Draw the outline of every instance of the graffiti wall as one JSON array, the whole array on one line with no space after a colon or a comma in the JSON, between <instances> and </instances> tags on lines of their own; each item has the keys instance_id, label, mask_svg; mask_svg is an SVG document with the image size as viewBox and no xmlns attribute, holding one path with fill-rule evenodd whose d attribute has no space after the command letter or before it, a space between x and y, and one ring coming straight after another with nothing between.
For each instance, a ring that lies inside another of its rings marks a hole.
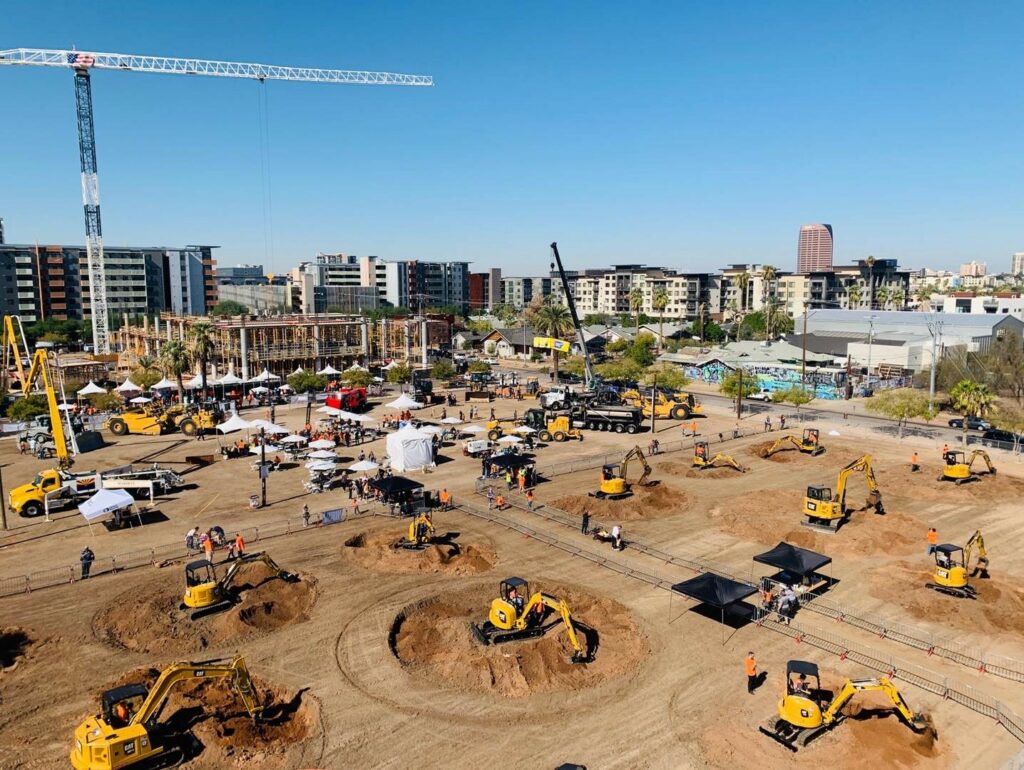
<instances>
[{"instance_id":1,"label":"graffiti wall","mask_svg":"<svg viewBox=\"0 0 1024 770\"><path fill-rule=\"evenodd\" d=\"M770 391L785 390L801 384L800 368L777 365L751 365L743 367L745 375L750 375L756 379L760 388ZM844 391L847 376L845 371L832 369L806 371L806 385L813 385L815 398L826 400L836 400L841 398ZM688 378L714 384L719 384L732 368L721 361L714 359L699 365L690 365L683 367Z\"/></svg>"}]
</instances>

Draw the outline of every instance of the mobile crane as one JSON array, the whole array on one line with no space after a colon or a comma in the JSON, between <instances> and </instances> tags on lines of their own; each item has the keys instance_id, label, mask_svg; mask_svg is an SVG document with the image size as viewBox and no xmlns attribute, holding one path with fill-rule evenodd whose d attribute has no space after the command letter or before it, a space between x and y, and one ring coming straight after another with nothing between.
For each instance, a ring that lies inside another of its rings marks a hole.
<instances>
[{"instance_id":1,"label":"mobile crane","mask_svg":"<svg viewBox=\"0 0 1024 770\"><path fill-rule=\"evenodd\" d=\"M874 509L874 513L884 515L885 511L882 503L880 491L872 469L872 458L868 453L846 465L839 472L834 496L830 487L819 485L808 486L802 509L805 520L800 524L807 527L828 533L835 533L848 518L850 513L845 506L845 502L848 482L851 476L862 472L870 490L866 503L867 507Z\"/></svg>"}]
</instances>

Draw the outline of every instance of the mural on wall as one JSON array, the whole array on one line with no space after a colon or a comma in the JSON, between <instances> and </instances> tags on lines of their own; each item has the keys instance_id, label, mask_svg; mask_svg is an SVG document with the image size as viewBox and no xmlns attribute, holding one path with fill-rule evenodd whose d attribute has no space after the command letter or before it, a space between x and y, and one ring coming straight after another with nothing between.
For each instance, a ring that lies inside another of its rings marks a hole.
<instances>
[{"instance_id":1,"label":"mural on wall","mask_svg":"<svg viewBox=\"0 0 1024 770\"><path fill-rule=\"evenodd\" d=\"M784 390L800 385L800 372L798 368L768 365L744 366L744 372L755 377L760 388L771 391ZM847 376L845 371L829 370L816 370L806 372L806 381L808 385L814 385L814 397L825 400L841 399ZM714 384L719 383L734 369L716 358L699 365L684 366L684 372L688 378Z\"/></svg>"}]
</instances>

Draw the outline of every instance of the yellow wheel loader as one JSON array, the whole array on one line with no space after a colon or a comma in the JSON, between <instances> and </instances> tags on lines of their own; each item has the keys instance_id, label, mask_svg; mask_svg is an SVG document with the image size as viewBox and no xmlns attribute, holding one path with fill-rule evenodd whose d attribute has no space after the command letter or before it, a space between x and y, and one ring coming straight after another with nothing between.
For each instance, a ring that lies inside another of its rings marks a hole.
<instances>
[{"instance_id":1,"label":"yellow wheel loader","mask_svg":"<svg viewBox=\"0 0 1024 770\"><path fill-rule=\"evenodd\" d=\"M977 592L969 582L969 577L988 578L989 561L981 531L977 530L963 547L952 544L941 544L936 546L934 554L935 562L933 581L926 584L928 588L960 598L977 598ZM972 568L971 561L976 550L978 559Z\"/></svg>"},{"instance_id":2,"label":"yellow wheel loader","mask_svg":"<svg viewBox=\"0 0 1024 770\"><path fill-rule=\"evenodd\" d=\"M243 704L250 717L256 722L263 711L243 658L230 659L173 663L164 670L151 688L140 685L126 685L106 691L101 696L101 713L88 718L75 731L74 746L70 754L71 765L77 770L117 770L128 767L170 767L183 761L182 736L173 734L168 727L157 721L174 685L196 679L226 679Z\"/></svg>"},{"instance_id":3,"label":"yellow wheel loader","mask_svg":"<svg viewBox=\"0 0 1024 770\"><path fill-rule=\"evenodd\" d=\"M826 449L819 443L819 429L809 428L803 430L801 438L791 435L784 436L775 441L765 453L764 457L770 457L777 452L786 449L791 445L801 453L817 456L823 453Z\"/></svg>"},{"instance_id":4,"label":"yellow wheel loader","mask_svg":"<svg viewBox=\"0 0 1024 770\"><path fill-rule=\"evenodd\" d=\"M746 469L730 456L723 453L718 453L710 457L709 447L708 443L702 441L695 444L692 466L701 470L716 467L731 467L740 472L745 473Z\"/></svg>"},{"instance_id":5,"label":"yellow wheel loader","mask_svg":"<svg viewBox=\"0 0 1024 770\"><path fill-rule=\"evenodd\" d=\"M973 470L973 465L979 458L983 460L989 475L996 475L996 469L992 464L988 454L982 450L974 450L968 458L964 451L956 450L949 450L943 456L944 463L942 474L938 477L937 481L952 481L957 485L977 479L984 471L977 472Z\"/></svg>"},{"instance_id":6,"label":"yellow wheel loader","mask_svg":"<svg viewBox=\"0 0 1024 770\"><path fill-rule=\"evenodd\" d=\"M634 485L641 486L650 483L649 478L652 470L639 446L635 447L627 452L620 463L605 464L602 468L600 485L598 491L589 494L600 499L623 499L633 494L632 489L634 484L628 481L629 464L634 459L638 460L643 469L643 473Z\"/></svg>"},{"instance_id":7,"label":"yellow wheel loader","mask_svg":"<svg viewBox=\"0 0 1024 770\"><path fill-rule=\"evenodd\" d=\"M843 717L841 710L856 694L866 691L880 691L889 698L898 717L915 733L922 733L932 728L930 719L925 715L912 712L899 691L887 677L858 680L847 680L837 694L821 689L818 665L805 661L791 660L787 662L785 691L777 707L777 716L758 728L761 732L794 752L842 722Z\"/></svg>"},{"instance_id":8,"label":"yellow wheel loader","mask_svg":"<svg viewBox=\"0 0 1024 770\"><path fill-rule=\"evenodd\" d=\"M808 486L803 503L802 514L805 518L800 525L828 533L835 533L848 518L851 511L846 508L845 503L848 482L851 476L857 473L863 473L868 484L869 494L866 503L867 507L872 508L876 514L884 515L885 511L882 502L880 491L873 473L871 456L867 454L853 461L839 471L834 496L831 487L820 485Z\"/></svg>"},{"instance_id":9,"label":"yellow wheel loader","mask_svg":"<svg viewBox=\"0 0 1024 770\"><path fill-rule=\"evenodd\" d=\"M216 573L215 566L205 559L197 560L186 565L185 570L186 587L180 609L193 609L190 618L193 620L228 609L236 603L238 598L237 593L231 587L241 568L249 564L260 563L266 564L271 573L270 579L278 578L286 582L297 582L299 578L294 574L281 569L264 551L241 556L232 561L222 576L218 579Z\"/></svg>"},{"instance_id":10,"label":"yellow wheel loader","mask_svg":"<svg viewBox=\"0 0 1024 770\"><path fill-rule=\"evenodd\" d=\"M500 596L492 601L487 621L481 625L471 624L471 629L478 641L484 645L500 644L543 636L561 622L565 627L570 644L574 652L569 662L576 664L591 662L592 658L580 643L576 631L576 625L564 600L539 592L531 594L529 583L522 578L510 577L500 582ZM552 622L548 622L548 615L557 616Z\"/></svg>"}]
</instances>

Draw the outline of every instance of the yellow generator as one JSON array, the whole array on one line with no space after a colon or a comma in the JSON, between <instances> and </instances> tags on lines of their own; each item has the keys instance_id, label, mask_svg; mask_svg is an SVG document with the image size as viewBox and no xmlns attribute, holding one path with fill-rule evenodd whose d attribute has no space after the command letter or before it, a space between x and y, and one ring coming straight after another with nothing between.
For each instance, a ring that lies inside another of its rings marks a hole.
<instances>
[{"instance_id":1,"label":"yellow generator","mask_svg":"<svg viewBox=\"0 0 1024 770\"><path fill-rule=\"evenodd\" d=\"M973 472L973 465L979 458L983 460L988 474L993 475L997 472L987 453L982 450L974 450L968 458L965 452L958 450L949 450L943 456L944 463L942 474L938 477L937 481L952 481L957 485L977 479L981 472Z\"/></svg>"},{"instance_id":2,"label":"yellow generator","mask_svg":"<svg viewBox=\"0 0 1024 770\"><path fill-rule=\"evenodd\" d=\"M538 439L542 442L548 443L552 441L559 442L581 439L582 435L580 431L572 426L569 417L565 415L560 415L546 422L545 426L538 433Z\"/></svg>"},{"instance_id":3,"label":"yellow generator","mask_svg":"<svg viewBox=\"0 0 1024 770\"><path fill-rule=\"evenodd\" d=\"M981 531L977 530L963 547L951 544L941 544L936 546L934 554L935 560L935 569L933 575L933 581L926 584L928 588L960 598L977 598L976 589L970 585L968 577L988 578L989 561ZM972 569L971 562L976 549L978 560Z\"/></svg>"}]
</instances>

